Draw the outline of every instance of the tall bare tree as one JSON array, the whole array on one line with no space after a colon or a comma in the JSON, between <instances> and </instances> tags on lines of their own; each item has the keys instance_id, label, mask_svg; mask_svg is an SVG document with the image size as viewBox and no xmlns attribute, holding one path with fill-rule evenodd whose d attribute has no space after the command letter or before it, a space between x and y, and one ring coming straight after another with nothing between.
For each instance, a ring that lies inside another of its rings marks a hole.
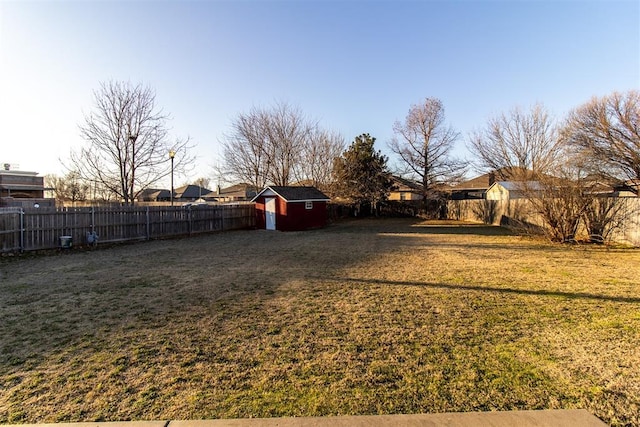
<instances>
[{"instance_id":1,"label":"tall bare tree","mask_svg":"<svg viewBox=\"0 0 640 427\"><path fill-rule=\"evenodd\" d=\"M593 98L589 101L571 112L566 121L562 134L566 142L580 149L587 156L593 160L591 166L595 169L618 178L640 179L640 91L632 90L625 93L615 92L607 96Z\"/></svg>"},{"instance_id":2,"label":"tall bare tree","mask_svg":"<svg viewBox=\"0 0 640 427\"><path fill-rule=\"evenodd\" d=\"M192 181L191 184L194 185L200 186L200 187L209 189L209 188L211 184L211 179L207 177L201 177Z\"/></svg>"},{"instance_id":3,"label":"tall bare tree","mask_svg":"<svg viewBox=\"0 0 640 427\"><path fill-rule=\"evenodd\" d=\"M295 180L307 179L306 172L307 151L315 142L315 136L319 129L317 123L307 118L299 108L281 102L267 108L254 108L246 113L240 113L232 122L230 132L224 136L223 144L224 156L224 168L238 181L242 181L260 188L267 184L280 185L291 185ZM325 164L329 172L331 168L330 164Z\"/></svg>"},{"instance_id":4,"label":"tall bare tree","mask_svg":"<svg viewBox=\"0 0 640 427\"><path fill-rule=\"evenodd\" d=\"M463 161L453 158L451 154L455 141L459 138L459 133L445 123L445 111L442 102L435 98L426 98L423 102L412 106L403 122L396 121L393 127L394 135L389 144L390 149L397 155L408 169L411 175L418 178L423 187L423 199L430 197L434 186L440 183L457 180L463 175L466 165Z\"/></svg>"},{"instance_id":5,"label":"tall bare tree","mask_svg":"<svg viewBox=\"0 0 640 427\"><path fill-rule=\"evenodd\" d=\"M269 111L263 111L263 130L267 136L267 152L272 165L268 172L269 181L275 185L288 185L293 181L295 168L301 160L303 150L316 124L309 121L298 107L293 107L286 103L279 102Z\"/></svg>"},{"instance_id":6,"label":"tall bare tree","mask_svg":"<svg viewBox=\"0 0 640 427\"><path fill-rule=\"evenodd\" d=\"M524 111L519 108L514 108L507 114L501 114L490 119L485 129L473 133L470 137L470 150L476 155L478 167L499 173L499 179L506 179L519 178L511 175L524 171L530 171L535 174L546 173L552 170L559 160L558 155L562 148L557 136L557 129L547 110L541 104L536 104L528 111Z\"/></svg>"},{"instance_id":7,"label":"tall bare tree","mask_svg":"<svg viewBox=\"0 0 640 427\"><path fill-rule=\"evenodd\" d=\"M310 132L309 137L303 147L302 154L296 174L298 181L302 181L307 182L323 191L330 191L332 182L332 170L335 159L341 155L345 148L346 144L344 138L338 133L317 128Z\"/></svg>"},{"instance_id":8,"label":"tall bare tree","mask_svg":"<svg viewBox=\"0 0 640 427\"><path fill-rule=\"evenodd\" d=\"M156 107L154 90L149 87L126 82L110 81L101 85L99 90L94 92L95 110L85 116L84 122L80 127L80 132L87 145L71 153L72 170L77 170L83 180L107 189L128 205L132 205L139 194L150 186L171 173L171 167L169 155L170 150L175 153L173 170L178 173L193 159L188 155L189 139L170 140L166 123L170 117Z\"/></svg>"},{"instance_id":9,"label":"tall bare tree","mask_svg":"<svg viewBox=\"0 0 640 427\"><path fill-rule=\"evenodd\" d=\"M239 181L248 183L258 188L263 188L269 179L269 171L272 166L272 162L269 158L267 136L263 128L263 111L255 108L247 113L241 113L232 121L230 133L225 134L223 145L224 156L223 175L225 179L230 175Z\"/></svg>"}]
</instances>

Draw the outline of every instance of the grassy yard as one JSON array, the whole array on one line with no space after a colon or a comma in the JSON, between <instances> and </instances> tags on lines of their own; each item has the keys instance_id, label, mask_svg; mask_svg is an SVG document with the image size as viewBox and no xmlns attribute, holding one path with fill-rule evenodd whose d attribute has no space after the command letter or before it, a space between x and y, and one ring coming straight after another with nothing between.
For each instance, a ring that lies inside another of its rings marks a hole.
<instances>
[{"instance_id":1,"label":"grassy yard","mask_svg":"<svg viewBox=\"0 0 640 427\"><path fill-rule=\"evenodd\" d=\"M585 408L611 425L640 425L640 251L592 246L561 246L510 234L502 228L452 223L421 223L410 220L359 220L304 233L244 231L48 255L0 258L0 423L341 415L558 408Z\"/></svg>"}]
</instances>

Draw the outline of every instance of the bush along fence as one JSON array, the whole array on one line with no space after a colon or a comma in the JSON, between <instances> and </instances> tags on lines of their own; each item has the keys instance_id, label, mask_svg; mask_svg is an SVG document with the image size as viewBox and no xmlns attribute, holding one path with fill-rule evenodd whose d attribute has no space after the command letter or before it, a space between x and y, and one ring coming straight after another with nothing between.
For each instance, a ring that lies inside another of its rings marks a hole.
<instances>
[{"instance_id":1,"label":"bush along fence","mask_svg":"<svg viewBox=\"0 0 640 427\"><path fill-rule=\"evenodd\" d=\"M483 222L487 224L502 225L534 232L541 232L547 226L539 214L535 212L529 200L525 199L503 200L494 200L478 199L476 200L449 200L447 206L447 215L449 219ZM603 231L606 236L605 241L632 245L640 248L640 198L635 197L604 199L614 201L617 209L611 211L613 216ZM584 239L589 238L589 234L582 223L578 230Z\"/></svg>"},{"instance_id":2,"label":"bush along fence","mask_svg":"<svg viewBox=\"0 0 640 427\"><path fill-rule=\"evenodd\" d=\"M98 207L46 209L40 208L0 208L0 253L72 247L74 245L94 245L98 243L109 243L159 238L255 227L255 205L251 203L228 205L196 205L192 206Z\"/></svg>"}]
</instances>

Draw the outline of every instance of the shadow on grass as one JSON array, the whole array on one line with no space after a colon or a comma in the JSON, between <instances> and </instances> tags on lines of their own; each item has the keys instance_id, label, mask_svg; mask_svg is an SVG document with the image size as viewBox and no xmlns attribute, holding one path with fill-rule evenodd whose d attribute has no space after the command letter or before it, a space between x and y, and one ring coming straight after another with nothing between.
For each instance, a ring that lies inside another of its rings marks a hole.
<instances>
[{"instance_id":1,"label":"shadow on grass","mask_svg":"<svg viewBox=\"0 0 640 427\"><path fill-rule=\"evenodd\" d=\"M341 299L340 286L326 286L323 282L375 284L545 296L639 303L640 298L609 297L594 294L375 279L341 278L377 262L384 262L384 256L414 242L439 247L454 245L469 251L464 239L438 238L428 235L508 236L508 230L484 225L447 222L427 222L417 219L363 219L341 222L321 230L285 233L262 231L241 231L121 246L90 252L19 259L1 263L0 305L0 383L16 382L4 405L0 397L0 422L70 421L96 419L149 419L166 404L169 411L187 411L170 393L192 390L185 401L196 395L195 404L206 404L208 394L212 384L233 392L233 387L252 387L250 372L268 356L278 360L299 355L267 345L285 343L295 348L298 336L262 341L263 337L278 336L289 324L298 324L298 328L334 328L347 336L349 312L340 313L330 324L326 313L342 310L335 299L325 303L324 293L333 291ZM471 239L478 248L513 248L515 239ZM85 390L99 390L106 398L87 408ZM66 408L66 412L48 416L51 407ZM37 395L41 405L23 405ZM330 346L319 338L310 346ZM162 398L156 396L165 385L168 391ZM317 286L307 286L308 279L318 280ZM198 408L200 418L211 413ZM136 387L124 384L138 378ZM220 370L220 376L205 373ZM12 415L9 406L19 411Z\"/></svg>"},{"instance_id":2,"label":"shadow on grass","mask_svg":"<svg viewBox=\"0 0 640 427\"><path fill-rule=\"evenodd\" d=\"M408 286L414 286L441 289L468 290L473 291L525 295L560 297L574 299L585 299L607 301L635 304L640 303L640 297L631 297L611 296L579 292L571 292L509 288L471 285L463 285L443 283L437 283L410 281L395 281L379 279L367 279L343 277L325 278L317 278L323 280L381 285Z\"/></svg>"},{"instance_id":3,"label":"shadow on grass","mask_svg":"<svg viewBox=\"0 0 640 427\"><path fill-rule=\"evenodd\" d=\"M416 224L412 226L410 233L446 235L470 235L493 236L510 236L517 235L510 230L499 226L495 226L480 224L464 224L452 225L448 222L441 224L434 223L422 224Z\"/></svg>"},{"instance_id":4,"label":"shadow on grass","mask_svg":"<svg viewBox=\"0 0 640 427\"><path fill-rule=\"evenodd\" d=\"M341 221L335 224L330 228L332 232L345 233L357 233L369 230L376 233L384 233L422 235L468 235L491 236L512 236L517 234L508 229L503 227L484 224L462 222L450 220L430 220L426 221L419 218L407 218L403 219L391 218L366 218L364 219L353 219Z\"/></svg>"}]
</instances>

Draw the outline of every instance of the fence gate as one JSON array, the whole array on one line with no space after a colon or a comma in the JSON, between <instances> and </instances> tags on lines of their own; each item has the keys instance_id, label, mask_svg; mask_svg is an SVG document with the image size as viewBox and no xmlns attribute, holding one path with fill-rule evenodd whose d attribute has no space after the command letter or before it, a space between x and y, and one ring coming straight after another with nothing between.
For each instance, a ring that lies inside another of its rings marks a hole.
<instances>
[{"instance_id":1,"label":"fence gate","mask_svg":"<svg viewBox=\"0 0 640 427\"><path fill-rule=\"evenodd\" d=\"M0 253L5 252L9 252L22 250L23 246L23 221L24 215L21 208L8 207L10 208L0 208Z\"/></svg>"}]
</instances>

